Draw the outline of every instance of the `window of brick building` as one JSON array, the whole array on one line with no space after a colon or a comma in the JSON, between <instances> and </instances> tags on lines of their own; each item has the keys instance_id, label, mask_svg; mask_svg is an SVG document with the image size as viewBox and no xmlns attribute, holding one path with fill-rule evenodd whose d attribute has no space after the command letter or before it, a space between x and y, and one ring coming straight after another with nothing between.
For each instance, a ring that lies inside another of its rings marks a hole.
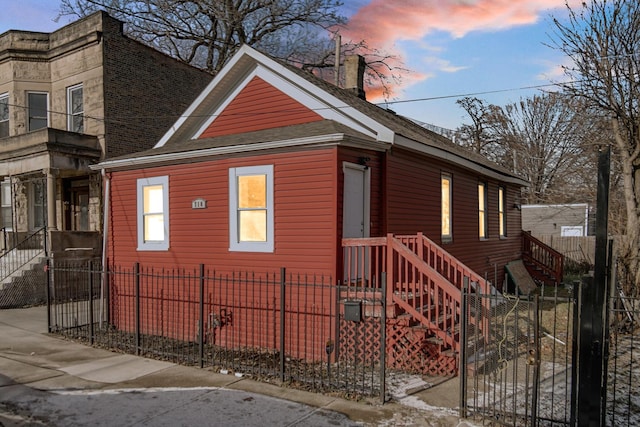
<instances>
[{"instance_id":1,"label":"window of brick building","mask_svg":"<svg viewBox=\"0 0 640 427\"><path fill-rule=\"evenodd\" d=\"M48 127L48 93L44 92L28 92L28 130L32 131Z\"/></svg>"},{"instance_id":2,"label":"window of brick building","mask_svg":"<svg viewBox=\"0 0 640 427\"><path fill-rule=\"evenodd\" d=\"M8 101L9 99L8 94L2 94L0 97L0 138L7 137L9 136L9 105Z\"/></svg>"},{"instance_id":3,"label":"window of brick building","mask_svg":"<svg viewBox=\"0 0 640 427\"><path fill-rule=\"evenodd\" d=\"M83 91L83 86L80 84L67 88L67 104L68 130L72 132L83 133L84 131L84 114Z\"/></svg>"},{"instance_id":4,"label":"window of brick building","mask_svg":"<svg viewBox=\"0 0 640 427\"><path fill-rule=\"evenodd\" d=\"M1 226L5 228L7 231L11 231L13 229L12 224L12 204L11 185L10 180L6 179L0 183L0 218L2 222Z\"/></svg>"}]
</instances>

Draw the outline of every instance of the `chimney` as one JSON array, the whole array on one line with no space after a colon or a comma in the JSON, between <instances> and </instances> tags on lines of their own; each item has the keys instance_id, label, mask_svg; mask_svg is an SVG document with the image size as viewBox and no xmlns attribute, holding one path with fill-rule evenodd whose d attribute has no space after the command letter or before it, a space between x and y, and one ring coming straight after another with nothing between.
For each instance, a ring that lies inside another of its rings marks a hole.
<instances>
[{"instance_id":1,"label":"chimney","mask_svg":"<svg viewBox=\"0 0 640 427\"><path fill-rule=\"evenodd\" d=\"M350 55L345 57L344 63L345 71L345 89L354 92L360 99L366 99L364 88L364 75L366 64L363 56L357 55Z\"/></svg>"}]
</instances>

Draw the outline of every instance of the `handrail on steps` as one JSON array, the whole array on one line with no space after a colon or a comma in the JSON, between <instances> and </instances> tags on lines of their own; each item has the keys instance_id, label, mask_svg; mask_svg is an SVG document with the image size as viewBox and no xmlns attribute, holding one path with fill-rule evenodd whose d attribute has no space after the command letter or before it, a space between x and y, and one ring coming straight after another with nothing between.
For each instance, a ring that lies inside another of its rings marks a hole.
<instances>
[{"instance_id":1,"label":"handrail on steps","mask_svg":"<svg viewBox=\"0 0 640 427\"><path fill-rule=\"evenodd\" d=\"M381 288L379 282L382 271L387 273L387 292L385 298L388 304L395 303L411 314L423 324L428 327L446 344L458 352L460 343L454 333L461 315L461 293L466 278L475 290L484 294L490 294L490 285L486 280L427 238L421 233L410 236L394 236L389 233L386 237L364 238L343 238L343 246L345 250L345 283L353 284L369 289ZM482 323L489 317L481 315L491 307L484 307L472 316ZM485 334L489 328L483 327ZM482 299L488 303L488 299Z\"/></svg>"},{"instance_id":2,"label":"handrail on steps","mask_svg":"<svg viewBox=\"0 0 640 427\"><path fill-rule=\"evenodd\" d=\"M0 256L0 283L9 277L18 271L23 267L46 251L46 227L42 227L34 231L19 242L11 247L6 249Z\"/></svg>"},{"instance_id":3,"label":"handrail on steps","mask_svg":"<svg viewBox=\"0 0 640 427\"><path fill-rule=\"evenodd\" d=\"M532 236L530 232L523 231L522 246L522 257L525 262L533 265L547 273L548 276L552 277L556 284L561 283L563 278L564 259L564 255L538 239Z\"/></svg>"}]
</instances>

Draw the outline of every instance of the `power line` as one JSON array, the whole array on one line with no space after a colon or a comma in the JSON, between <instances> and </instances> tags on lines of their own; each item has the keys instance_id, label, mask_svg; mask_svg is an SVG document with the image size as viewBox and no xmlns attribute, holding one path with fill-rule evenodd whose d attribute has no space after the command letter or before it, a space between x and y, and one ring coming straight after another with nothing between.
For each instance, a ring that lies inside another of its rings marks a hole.
<instances>
[{"instance_id":1,"label":"power line","mask_svg":"<svg viewBox=\"0 0 640 427\"><path fill-rule=\"evenodd\" d=\"M381 102L371 104L384 109L387 105L431 101L445 99L459 98L498 93L514 92L523 90L540 89L550 87L557 87L568 83L550 83L539 85L525 86L513 88L474 92L461 94L444 95L440 96ZM120 119L125 119L129 120L134 119L152 119L202 117L212 117L216 115L192 115L186 116L182 115L152 116L130 116L132 115L123 116L99 117L87 115L83 115L84 118L99 121L117 123ZM262 113L243 113L225 114L229 116L237 115L250 116L258 114L291 113L299 112L301 110L284 109L280 110L272 110ZM71 114L67 112L63 112L47 109L47 113L58 115L70 116ZM320 111L338 108L351 108L350 105L345 107L333 107L313 108L312 111ZM7 105L15 108L28 109L25 105L8 103Z\"/></svg>"}]
</instances>

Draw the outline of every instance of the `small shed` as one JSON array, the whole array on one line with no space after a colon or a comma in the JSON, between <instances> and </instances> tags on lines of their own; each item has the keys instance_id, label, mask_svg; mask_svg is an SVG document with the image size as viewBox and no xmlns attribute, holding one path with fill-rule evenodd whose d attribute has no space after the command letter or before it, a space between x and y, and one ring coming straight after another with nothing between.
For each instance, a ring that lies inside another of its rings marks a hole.
<instances>
[{"instance_id":1,"label":"small shed","mask_svg":"<svg viewBox=\"0 0 640 427\"><path fill-rule=\"evenodd\" d=\"M589 205L585 203L572 204L522 205L522 224L523 230L528 231L535 237L581 237L589 235Z\"/></svg>"}]
</instances>

